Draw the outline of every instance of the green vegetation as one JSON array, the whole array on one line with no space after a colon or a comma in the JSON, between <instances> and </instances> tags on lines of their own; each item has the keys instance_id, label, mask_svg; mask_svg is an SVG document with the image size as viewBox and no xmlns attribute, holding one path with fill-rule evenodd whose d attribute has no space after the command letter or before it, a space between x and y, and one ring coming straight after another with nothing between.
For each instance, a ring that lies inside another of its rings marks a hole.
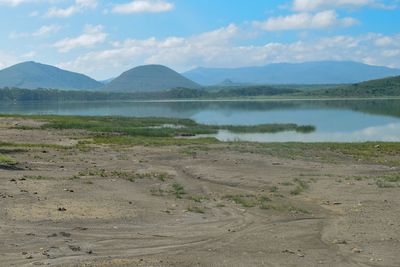
<instances>
[{"instance_id":1,"label":"green vegetation","mask_svg":"<svg viewBox=\"0 0 400 267\"><path fill-rule=\"evenodd\" d=\"M338 87L319 90L308 91L303 95L310 96L315 96L338 97L368 97L391 96L400 96L400 76L395 77L391 77L382 79L373 80L355 84L349 85L338 86Z\"/></svg>"},{"instance_id":2,"label":"green vegetation","mask_svg":"<svg viewBox=\"0 0 400 267\"><path fill-rule=\"evenodd\" d=\"M396 187L400 187L400 173L396 173L398 174L394 174L383 176L376 178L376 185L380 188L387 188Z\"/></svg>"},{"instance_id":3,"label":"green vegetation","mask_svg":"<svg viewBox=\"0 0 400 267\"><path fill-rule=\"evenodd\" d=\"M268 210L273 210L283 212L288 212L300 214L309 214L310 212L304 208L295 206L288 204L270 204L263 206L262 210L263 209Z\"/></svg>"},{"instance_id":4,"label":"green vegetation","mask_svg":"<svg viewBox=\"0 0 400 267\"><path fill-rule=\"evenodd\" d=\"M50 179L50 177L39 175L33 176L29 176L25 175L24 174L23 179L30 180L46 180Z\"/></svg>"},{"instance_id":5,"label":"green vegetation","mask_svg":"<svg viewBox=\"0 0 400 267\"><path fill-rule=\"evenodd\" d=\"M229 148L237 151L250 153L263 154L286 158L312 158L319 161L326 162L337 162L351 160L383 164L391 166L400 166L400 160L398 151L400 151L400 143L396 142L366 142L364 143L243 143L231 144Z\"/></svg>"},{"instance_id":6,"label":"green vegetation","mask_svg":"<svg viewBox=\"0 0 400 267\"><path fill-rule=\"evenodd\" d=\"M246 208L251 208L257 206L261 208L262 208L266 207L271 200L269 197L265 196L257 196L250 194L239 194L235 195L227 195L223 198L230 200L239 205Z\"/></svg>"},{"instance_id":7,"label":"green vegetation","mask_svg":"<svg viewBox=\"0 0 400 267\"><path fill-rule=\"evenodd\" d=\"M201 207L197 205L193 205L193 204L191 201L188 206L187 211L190 212L202 214L206 213L205 212L205 211L204 207Z\"/></svg>"},{"instance_id":8,"label":"green vegetation","mask_svg":"<svg viewBox=\"0 0 400 267\"><path fill-rule=\"evenodd\" d=\"M176 198L181 199L184 197L182 196L186 194L186 193L184 189L183 185L180 184L176 182L172 184L172 186L173 192L176 197Z\"/></svg>"},{"instance_id":9,"label":"green vegetation","mask_svg":"<svg viewBox=\"0 0 400 267\"><path fill-rule=\"evenodd\" d=\"M163 139L159 140L152 138L164 138L187 137L209 134L215 134L220 130L227 130L239 133L256 133L260 132L265 133L267 132L274 133L282 131L288 131L311 132L316 129L312 126L299 126L295 124L269 124L249 126L215 125L209 125L199 124L194 121L189 119L167 118L158 118L152 117L146 118L124 117L104 117L74 116L34 116L17 116L23 118L37 119L49 121L40 128L42 129L80 129L90 131L96 133L94 142L104 143L131 144L137 141L142 144L148 141L154 143L171 141ZM212 142L212 139L197 141L199 143ZM130 139L125 137L142 137L138 140ZM143 137L151 137L151 139L143 140ZM186 143L195 143L192 140Z\"/></svg>"},{"instance_id":10,"label":"green vegetation","mask_svg":"<svg viewBox=\"0 0 400 267\"><path fill-rule=\"evenodd\" d=\"M167 173L161 172L157 172L137 173L135 172L115 170L116 171L107 171L104 169L90 169L92 170L87 170L79 172L79 173L72 178L77 179L81 177L115 177L128 180L132 182L134 182L138 180L149 179L156 179L163 182L167 180L168 179L173 178Z\"/></svg>"},{"instance_id":11,"label":"green vegetation","mask_svg":"<svg viewBox=\"0 0 400 267\"><path fill-rule=\"evenodd\" d=\"M290 194L294 195L298 195L300 194L309 188L309 184L305 181L297 178L293 180L296 185L296 188L291 191L290 190Z\"/></svg>"},{"instance_id":12,"label":"green vegetation","mask_svg":"<svg viewBox=\"0 0 400 267\"><path fill-rule=\"evenodd\" d=\"M13 158L9 156L2 154L0 154L0 164L9 165L15 165L19 162Z\"/></svg>"},{"instance_id":13,"label":"green vegetation","mask_svg":"<svg viewBox=\"0 0 400 267\"><path fill-rule=\"evenodd\" d=\"M34 90L15 88L6 88L0 89L0 101L18 102L19 101L89 101L140 100L153 100L176 99L207 99L228 98L245 97L268 96L281 96L296 95L301 93L301 91L297 89L285 88L270 86L246 86L236 88L222 89L219 91L213 91L202 89L177 88L166 91L158 92L148 92L126 93L95 91L67 91L51 89L38 89Z\"/></svg>"},{"instance_id":14,"label":"green vegetation","mask_svg":"<svg viewBox=\"0 0 400 267\"><path fill-rule=\"evenodd\" d=\"M273 98L279 97L292 98L337 98L364 97L368 98L377 97L400 96L400 76L397 76L354 84L342 85L309 85L305 86L291 85L263 85L251 86L247 85L231 87L215 87L199 89L177 88L165 91L155 92L147 92L125 93L97 91L68 91L49 89L38 89L34 90L14 88L8 88L0 89L0 101L10 102L27 101L84 101L149 100L184 99L197 99L258 98L262 97Z\"/></svg>"},{"instance_id":15,"label":"green vegetation","mask_svg":"<svg viewBox=\"0 0 400 267\"><path fill-rule=\"evenodd\" d=\"M263 125L247 126L231 126L233 125L227 126L213 126L217 129L220 130L227 130L236 133L274 133L286 131L293 131L305 133L309 133L315 131L315 127L313 126L300 126L296 124L261 124Z\"/></svg>"}]
</instances>

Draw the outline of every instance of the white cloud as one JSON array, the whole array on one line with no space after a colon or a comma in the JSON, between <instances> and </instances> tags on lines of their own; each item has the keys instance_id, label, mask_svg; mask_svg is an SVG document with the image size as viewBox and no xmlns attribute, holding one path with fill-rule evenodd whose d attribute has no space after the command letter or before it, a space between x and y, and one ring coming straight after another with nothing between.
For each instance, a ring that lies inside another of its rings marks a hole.
<instances>
[{"instance_id":1,"label":"white cloud","mask_svg":"<svg viewBox=\"0 0 400 267\"><path fill-rule=\"evenodd\" d=\"M21 58L26 59L31 59L35 57L36 56L36 52L35 51L31 51L26 53L21 55Z\"/></svg>"},{"instance_id":2,"label":"white cloud","mask_svg":"<svg viewBox=\"0 0 400 267\"><path fill-rule=\"evenodd\" d=\"M394 44L395 40L392 37L384 36L380 38L378 38L375 42L375 44L378 46L389 46L393 44Z\"/></svg>"},{"instance_id":3,"label":"white cloud","mask_svg":"<svg viewBox=\"0 0 400 267\"><path fill-rule=\"evenodd\" d=\"M34 0L0 0L0 5L5 5L13 7L19 6L19 5L23 4L37 2Z\"/></svg>"},{"instance_id":4,"label":"white cloud","mask_svg":"<svg viewBox=\"0 0 400 267\"><path fill-rule=\"evenodd\" d=\"M302 40L288 43L270 42L263 45L237 45L237 41L243 35L240 28L233 24L214 31L188 37L179 37L173 36L163 39L150 38L146 39L130 39L120 42L114 42L110 48L84 54L73 60L60 63L59 66L73 71L84 72L98 78L105 78L114 76L134 66L145 64L163 64L171 67L179 71L184 71L198 66L213 67L236 67L260 65L281 62L296 62L326 60L349 60L362 62L375 65L381 65L395 67L400 67L400 35L387 36L379 34L367 34L354 37L345 35L341 35L323 38ZM377 45L377 40L387 37L394 40L391 44L384 47Z\"/></svg>"},{"instance_id":5,"label":"white cloud","mask_svg":"<svg viewBox=\"0 0 400 267\"><path fill-rule=\"evenodd\" d=\"M118 4L113 7L112 10L113 13L127 14L138 13L155 13L166 12L172 10L175 6L171 3L167 2L163 0L133 0L133 1L123 4Z\"/></svg>"},{"instance_id":6,"label":"white cloud","mask_svg":"<svg viewBox=\"0 0 400 267\"><path fill-rule=\"evenodd\" d=\"M376 0L293 0L293 9L296 11L311 11L324 9L337 8L342 8L340 7L349 8L358 8L366 6L377 8L389 9L395 6L386 5Z\"/></svg>"},{"instance_id":7,"label":"white cloud","mask_svg":"<svg viewBox=\"0 0 400 267\"><path fill-rule=\"evenodd\" d=\"M64 53L68 52L71 50L82 47L92 47L105 41L107 37L107 33L103 32L103 27L100 25L94 26L90 25L86 25L83 34L77 37L73 38L66 38L59 41L54 44L58 51Z\"/></svg>"},{"instance_id":8,"label":"white cloud","mask_svg":"<svg viewBox=\"0 0 400 267\"><path fill-rule=\"evenodd\" d=\"M13 32L8 36L12 39L26 37L41 37L50 35L58 32L61 28L59 25L44 25L35 31L31 33L19 33Z\"/></svg>"},{"instance_id":9,"label":"white cloud","mask_svg":"<svg viewBox=\"0 0 400 267\"><path fill-rule=\"evenodd\" d=\"M25 4L43 3L49 3L59 1L57 0L0 0L0 5L4 5L8 6L15 7Z\"/></svg>"},{"instance_id":10,"label":"white cloud","mask_svg":"<svg viewBox=\"0 0 400 267\"><path fill-rule=\"evenodd\" d=\"M4 52L0 50L0 69L2 69L10 66L18 62L18 58L12 55L8 52Z\"/></svg>"},{"instance_id":11,"label":"white cloud","mask_svg":"<svg viewBox=\"0 0 400 267\"><path fill-rule=\"evenodd\" d=\"M44 36L48 35L53 34L59 31L62 28L58 25L45 25L41 27L36 31L32 33L32 36Z\"/></svg>"},{"instance_id":12,"label":"white cloud","mask_svg":"<svg viewBox=\"0 0 400 267\"><path fill-rule=\"evenodd\" d=\"M63 8L51 7L46 13L44 16L49 18L56 17L64 18L69 17L75 14L83 11L87 9L95 9L97 6L97 0L75 0L75 4L65 8Z\"/></svg>"},{"instance_id":13,"label":"white cloud","mask_svg":"<svg viewBox=\"0 0 400 267\"><path fill-rule=\"evenodd\" d=\"M322 11L315 14L305 13L301 13L285 16L276 17L272 17L267 20L263 22L253 22L254 26L263 30L270 31L295 30L316 29L322 29L331 27L336 26L343 26L347 27L358 23L355 19L349 17L343 18L338 18L337 13L333 10L328 10L326 11Z\"/></svg>"},{"instance_id":14,"label":"white cloud","mask_svg":"<svg viewBox=\"0 0 400 267\"><path fill-rule=\"evenodd\" d=\"M4 5L13 6L17 6L21 4L26 2L26 0L0 0L0 4Z\"/></svg>"}]
</instances>

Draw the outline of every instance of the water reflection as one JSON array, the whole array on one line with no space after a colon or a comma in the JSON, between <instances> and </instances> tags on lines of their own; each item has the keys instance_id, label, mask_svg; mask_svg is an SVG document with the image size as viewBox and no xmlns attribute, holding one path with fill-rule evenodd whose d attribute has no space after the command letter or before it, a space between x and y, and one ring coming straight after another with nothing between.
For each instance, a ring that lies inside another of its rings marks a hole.
<instances>
[{"instance_id":1,"label":"water reflection","mask_svg":"<svg viewBox=\"0 0 400 267\"><path fill-rule=\"evenodd\" d=\"M305 134L294 132L283 132L271 134L237 134L227 131L221 131L216 135L214 137L221 141L238 141L261 142L356 142L375 141L400 142L400 123L395 123L382 126L372 127L368 127L364 129L349 132L331 131L321 131Z\"/></svg>"},{"instance_id":2,"label":"water reflection","mask_svg":"<svg viewBox=\"0 0 400 267\"><path fill-rule=\"evenodd\" d=\"M70 115L85 115L108 116L112 115L144 117L152 116L159 117L167 117L190 118L200 123L211 124L251 125L271 123L294 123L302 125L312 125L316 127L316 132L309 134L303 134L288 132L276 134L254 134L238 135L222 132L218 135L220 139L229 140L237 138L254 141L358 141L400 141L398 127L400 120L400 99L387 99L385 100L361 100L297 101L191 101L140 102L56 102L50 103L46 102L4 103L0 105L0 113L17 114L47 114Z\"/></svg>"}]
</instances>

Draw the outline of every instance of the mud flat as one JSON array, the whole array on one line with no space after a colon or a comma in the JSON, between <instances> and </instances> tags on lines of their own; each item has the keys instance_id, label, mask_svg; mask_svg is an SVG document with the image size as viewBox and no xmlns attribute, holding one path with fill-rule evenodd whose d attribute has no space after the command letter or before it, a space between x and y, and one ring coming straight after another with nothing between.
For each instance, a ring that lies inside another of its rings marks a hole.
<instances>
[{"instance_id":1,"label":"mud flat","mask_svg":"<svg viewBox=\"0 0 400 267\"><path fill-rule=\"evenodd\" d=\"M400 266L400 143L330 144L284 144L220 143L212 140L158 141L131 138L78 129L45 128L47 119L2 117L0 121L0 240L0 266L253 266Z\"/></svg>"}]
</instances>

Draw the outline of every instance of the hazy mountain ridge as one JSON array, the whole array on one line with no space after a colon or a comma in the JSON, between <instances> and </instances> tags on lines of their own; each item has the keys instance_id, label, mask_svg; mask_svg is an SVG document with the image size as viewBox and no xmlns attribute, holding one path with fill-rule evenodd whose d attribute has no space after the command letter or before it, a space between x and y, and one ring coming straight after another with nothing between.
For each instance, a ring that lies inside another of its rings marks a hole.
<instances>
[{"instance_id":1,"label":"hazy mountain ridge","mask_svg":"<svg viewBox=\"0 0 400 267\"><path fill-rule=\"evenodd\" d=\"M99 89L102 85L101 83L85 75L60 69L56 67L34 62L24 62L12 66L2 70L0 70L0 88L7 87L16 87L29 89L46 88L51 88L67 90L90 90Z\"/></svg>"},{"instance_id":2,"label":"hazy mountain ridge","mask_svg":"<svg viewBox=\"0 0 400 267\"><path fill-rule=\"evenodd\" d=\"M384 67L368 65L360 63L348 61L320 61L316 62L294 63L281 63L271 64L260 67L230 68L199 68L183 73L184 76L202 85L212 85L219 84L228 79L234 83L253 84L333 84L354 83L392 76L400 75L400 69L395 69Z\"/></svg>"},{"instance_id":3,"label":"hazy mountain ridge","mask_svg":"<svg viewBox=\"0 0 400 267\"><path fill-rule=\"evenodd\" d=\"M196 89L201 87L194 82L186 78L180 74L169 68L161 65L146 65L133 68L123 73L118 77L113 80L104 87L104 90L108 91L123 92L140 92L138 91L152 92L184 87L182 88Z\"/></svg>"},{"instance_id":4,"label":"hazy mountain ridge","mask_svg":"<svg viewBox=\"0 0 400 267\"><path fill-rule=\"evenodd\" d=\"M177 88L200 89L200 85L169 68L161 65L146 65L133 68L123 73L119 77L100 82L85 75L64 70L48 65L32 62L23 62L0 71L0 87L35 89L40 88L46 88L66 90L92 90L108 92L159 92ZM400 70L367 65L353 62L313 62L294 64L285 63L268 65L264 67L256 67L233 69L209 69L199 68L188 73L197 79L205 80L211 78L219 81L216 84L218 88L231 87L247 87L260 84L272 84L284 86L297 84L303 86L311 86L311 82L318 87L322 84L328 84L359 83L355 80L367 81L385 77L400 75ZM338 85L341 89L350 88L359 90L364 87ZM388 91L387 87L373 83L376 88ZM221 78L227 75L236 75L236 78ZM396 90L398 84L394 85L387 84ZM267 69L268 75L264 74ZM284 79L283 83L280 79Z\"/></svg>"}]
</instances>

